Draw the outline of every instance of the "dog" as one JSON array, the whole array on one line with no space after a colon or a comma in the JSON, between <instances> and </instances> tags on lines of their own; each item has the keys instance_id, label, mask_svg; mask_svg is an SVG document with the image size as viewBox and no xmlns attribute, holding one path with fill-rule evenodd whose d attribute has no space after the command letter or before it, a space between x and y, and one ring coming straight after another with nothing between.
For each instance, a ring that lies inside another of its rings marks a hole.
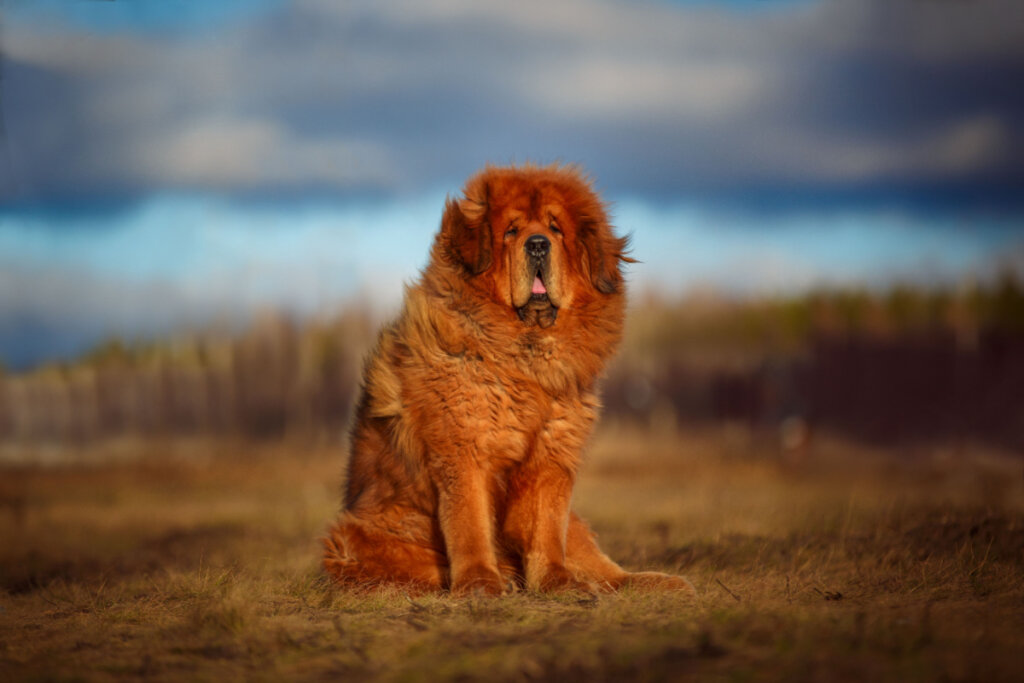
<instances>
[{"instance_id":1,"label":"dog","mask_svg":"<svg viewBox=\"0 0 1024 683\"><path fill-rule=\"evenodd\" d=\"M686 578L655 572L628 573L600 550L592 531L569 507L583 448L600 412L596 383L622 336L626 290L620 264L628 262L627 239L615 235L604 205L586 177L575 166L487 167L469 180L460 199L448 199L428 263L418 281L406 288L402 314L382 331L366 363L354 421L342 513L324 540L323 568L342 585L365 588L396 584L407 590L498 595L518 588L536 591L613 591L626 586L693 591Z\"/></svg>"}]
</instances>

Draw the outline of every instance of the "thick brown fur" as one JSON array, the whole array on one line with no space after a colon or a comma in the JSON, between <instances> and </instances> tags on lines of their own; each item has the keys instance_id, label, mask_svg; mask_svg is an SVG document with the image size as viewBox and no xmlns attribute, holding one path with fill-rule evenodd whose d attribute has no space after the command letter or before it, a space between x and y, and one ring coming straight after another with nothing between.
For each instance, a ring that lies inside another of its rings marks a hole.
<instances>
[{"instance_id":1,"label":"thick brown fur","mask_svg":"<svg viewBox=\"0 0 1024 683\"><path fill-rule=\"evenodd\" d=\"M343 511L325 539L325 570L341 584L362 587L399 583L408 589L499 594L517 586L533 590L614 590L626 585L693 590L686 579L654 572L628 573L602 553L587 525L570 511L570 499L583 447L600 410L595 383L620 340L624 314L624 283L619 263L626 260L626 239L615 236L601 200L575 167L488 167L468 181L462 198L448 201L429 261L419 281L407 288L402 314L383 330L367 362L354 423ZM540 234L549 242L542 259L529 251L525 241Z\"/></svg>"}]
</instances>

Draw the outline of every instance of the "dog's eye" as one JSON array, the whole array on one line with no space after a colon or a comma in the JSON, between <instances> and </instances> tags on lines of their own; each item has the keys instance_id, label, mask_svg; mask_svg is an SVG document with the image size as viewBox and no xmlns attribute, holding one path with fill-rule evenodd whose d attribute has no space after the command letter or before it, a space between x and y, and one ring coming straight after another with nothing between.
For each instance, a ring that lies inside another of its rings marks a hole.
<instances>
[{"instance_id":1,"label":"dog's eye","mask_svg":"<svg viewBox=\"0 0 1024 683\"><path fill-rule=\"evenodd\" d=\"M549 228L553 233L557 234L561 234L561 230L558 227L556 223L552 222L549 224Z\"/></svg>"},{"instance_id":2,"label":"dog's eye","mask_svg":"<svg viewBox=\"0 0 1024 683\"><path fill-rule=\"evenodd\" d=\"M505 238L513 237L517 234L518 230L516 226L513 225L508 228L505 233Z\"/></svg>"}]
</instances>

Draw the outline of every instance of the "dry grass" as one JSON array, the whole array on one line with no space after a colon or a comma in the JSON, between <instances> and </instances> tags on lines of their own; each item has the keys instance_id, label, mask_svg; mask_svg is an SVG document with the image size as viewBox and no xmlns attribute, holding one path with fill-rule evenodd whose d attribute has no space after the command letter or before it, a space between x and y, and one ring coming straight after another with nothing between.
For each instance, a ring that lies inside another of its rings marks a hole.
<instances>
[{"instance_id":1,"label":"dry grass","mask_svg":"<svg viewBox=\"0 0 1024 683\"><path fill-rule=\"evenodd\" d=\"M328 586L318 570L317 536L336 510L343 455L335 449L210 443L121 444L72 457L92 464L7 468L0 482L0 680L303 680L308 679L457 680L670 680L694 677L716 680L1015 680L1024 673L1024 480L1021 461L965 447L944 452L881 453L818 437L801 459L781 459L774 448L738 429L677 436L607 430L596 440L578 488L576 507L599 531L604 547L627 566L682 571L696 583L701 598L631 593L600 597L518 594L499 599L408 598L399 593L353 595Z\"/></svg>"}]
</instances>

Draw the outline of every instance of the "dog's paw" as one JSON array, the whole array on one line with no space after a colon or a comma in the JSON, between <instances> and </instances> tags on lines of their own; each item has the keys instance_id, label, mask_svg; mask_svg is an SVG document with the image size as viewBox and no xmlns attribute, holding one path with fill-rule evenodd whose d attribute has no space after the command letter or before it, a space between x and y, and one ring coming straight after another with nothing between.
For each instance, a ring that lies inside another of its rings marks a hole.
<instances>
[{"instance_id":1,"label":"dog's paw","mask_svg":"<svg viewBox=\"0 0 1024 683\"><path fill-rule=\"evenodd\" d=\"M496 570L482 565L475 565L461 572L458 576L453 578L451 589L452 594L462 596L474 595L497 596L506 592L507 583Z\"/></svg>"},{"instance_id":2,"label":"dog's paw","mask_svg":"<svg viewBox=\"0 0 1024 683\"><path fill-rule=\"evenodd\" d=\"M574 591L592 595L597 595L598 589L594 584L577 579L563 566L550 566L537 583L537 588L543 592L565 592Z\"/></svg>"}]
</instances>

